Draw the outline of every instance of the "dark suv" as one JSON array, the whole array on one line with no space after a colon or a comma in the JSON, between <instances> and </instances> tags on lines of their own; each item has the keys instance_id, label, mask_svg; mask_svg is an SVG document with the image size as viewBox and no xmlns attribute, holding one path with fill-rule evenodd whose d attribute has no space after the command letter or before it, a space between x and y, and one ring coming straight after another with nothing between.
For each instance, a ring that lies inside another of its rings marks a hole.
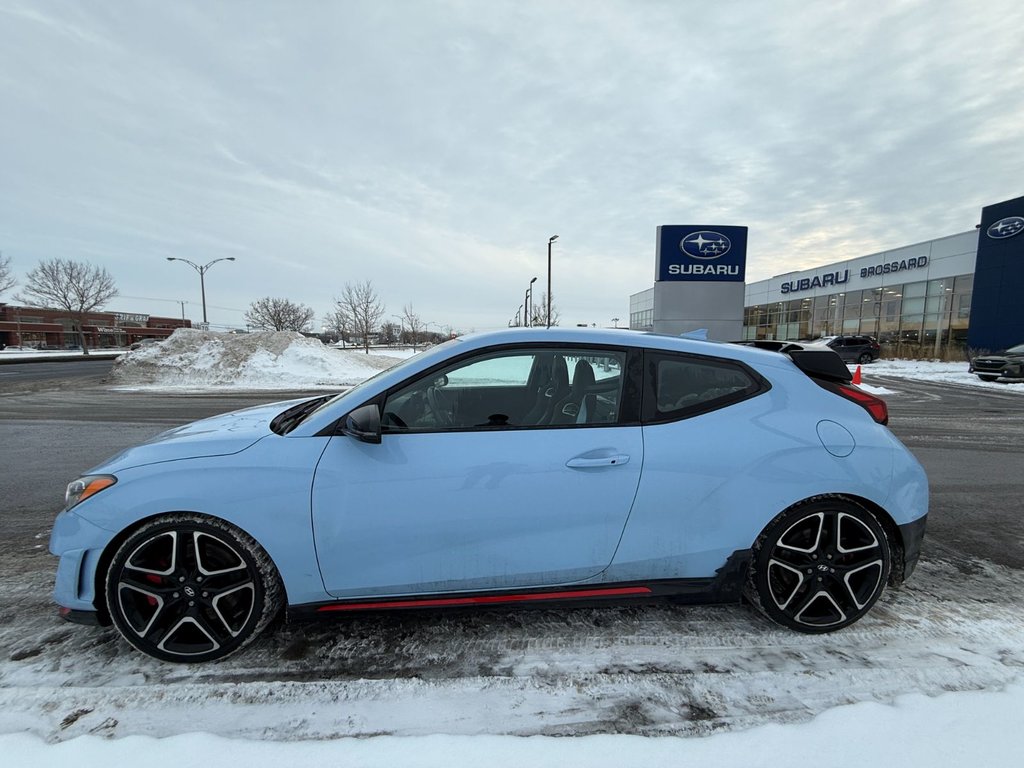
<instances>
[{"instance_id":1,"label":"dark suv","mask_svg":"<svg viewBox=\"0 0 1024 768\"><path fill-rule=\"evenodd\" d=\"M969 372L976 374L982 381L1019 381L1024 380L1024 344L1020 344L1001 352L976 357L970 361Z\"/></svg>"},{"instance_id":2,"label":"dark suv","mask_svg":"<svg viewBox=\"0 0 1024 768\"><path fill-rule=\"evenodd\" d=\"M845 336L822 337L813 343L827 346L839 354L843 361L864 364L877 360L880 356L880 346L875 338L864 335L851 335Z\"/></svg>"}]
</instances>

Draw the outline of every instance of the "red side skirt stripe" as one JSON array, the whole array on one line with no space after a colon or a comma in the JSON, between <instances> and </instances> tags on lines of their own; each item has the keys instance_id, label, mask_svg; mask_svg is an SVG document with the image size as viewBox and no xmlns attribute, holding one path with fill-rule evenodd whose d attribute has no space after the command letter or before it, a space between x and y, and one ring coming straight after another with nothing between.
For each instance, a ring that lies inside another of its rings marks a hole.
<instances>
[{"instance_id":1,"label":"red side skirt stripe","mask_svg":"<svg viewBox=\"0 0 1024 768\"><path fill-rule=\"evenodd\" d=\"M494 595L429 599L413 599L378 602L343 603L328 605L318 608L318 612L333 611L370 610L399 608L430 607L493 604L514 602L605 597L650 594L651 588L640 586L614 588L502 595Z\"/></svg>"}]
</instances>

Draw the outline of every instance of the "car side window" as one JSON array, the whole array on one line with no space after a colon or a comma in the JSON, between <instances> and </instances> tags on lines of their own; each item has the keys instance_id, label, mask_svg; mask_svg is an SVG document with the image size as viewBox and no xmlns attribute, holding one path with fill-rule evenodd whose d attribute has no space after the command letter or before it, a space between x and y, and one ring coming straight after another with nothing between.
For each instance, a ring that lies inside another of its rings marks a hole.
<instances>
[{"instance_id":1,"label":"car side window","mask_svg":"<svg viewBox=\"0 0 1024 768\"><path fill-rule=\"evenodd\" d=\"M618 350L567 348L506 349L466 359L422 376L388 394L383 410L382 427L385 432L472 430L614 424L619 420L626 354Z\"/></svg>"},{"instance_id":2,"label":"car side window","mask_svg":"<svg viewBox=\"0 0 1024 768\"><path fill-rule=\"evenodd\" d=\"M669 353L649 353L646 372L644 420L650 422L675 420L723 407L755 395L767 388L766 384L744 366L733 362L685 355L673 355Z\"/></svg>"}]
</instances>

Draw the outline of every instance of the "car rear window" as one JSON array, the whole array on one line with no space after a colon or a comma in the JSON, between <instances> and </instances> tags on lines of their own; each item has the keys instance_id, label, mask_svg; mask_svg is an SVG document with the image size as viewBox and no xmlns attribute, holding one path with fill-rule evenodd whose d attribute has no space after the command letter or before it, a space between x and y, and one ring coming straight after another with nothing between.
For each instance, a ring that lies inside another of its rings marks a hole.
<instances>
[{"instance_id":1,"label":"car rear window","mask_svg":"<svg viewBox=\"0 0 1024 768\"><path fill-rule=\"evenodd\" d=\"M653 352L646 368L652 385L647 388L649 405L645 405L645 421L669 421L687 417L730 405L757 394L767 389L767 383L743 365L729 361Z\"/></svg>"}]
</instances>

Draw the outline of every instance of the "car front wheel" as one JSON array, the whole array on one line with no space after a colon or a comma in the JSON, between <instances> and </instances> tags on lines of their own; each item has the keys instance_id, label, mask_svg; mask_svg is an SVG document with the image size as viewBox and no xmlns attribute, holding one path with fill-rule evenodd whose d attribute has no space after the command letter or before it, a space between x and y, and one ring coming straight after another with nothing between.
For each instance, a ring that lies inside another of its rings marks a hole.
<instances>
[{"instance_id":1,"label":"car front wheel","mask_svg":"<svg viewBox=\"0 0 1024 768\"><path fill-rule=\"evenodd\" d=\"M819 500L791 508L771 522L755 543L746 592L749 600L763 613L775 622L801 632L820 633L836 630L852 624L868 612L880 596L889 577L892 559L890 545L884 530L872 513L853 502L838 498Z\"/></svg>"},{"instance_id":2,"label":"car front wheel","mask_svg":"<svg viewBox=\"0 0 1024 768\"><path fill-rule=\"evenodd\" d=\"M153 657L171 662L201 662L223 658L249 644L281 609L284 592L277 572L266 552L250 536L222 521L193 514L179 513L155 519L138 528L116 551L107 572L106 597L110 615L119 632L132 646Z\"/></svg>"}]
</instances>

